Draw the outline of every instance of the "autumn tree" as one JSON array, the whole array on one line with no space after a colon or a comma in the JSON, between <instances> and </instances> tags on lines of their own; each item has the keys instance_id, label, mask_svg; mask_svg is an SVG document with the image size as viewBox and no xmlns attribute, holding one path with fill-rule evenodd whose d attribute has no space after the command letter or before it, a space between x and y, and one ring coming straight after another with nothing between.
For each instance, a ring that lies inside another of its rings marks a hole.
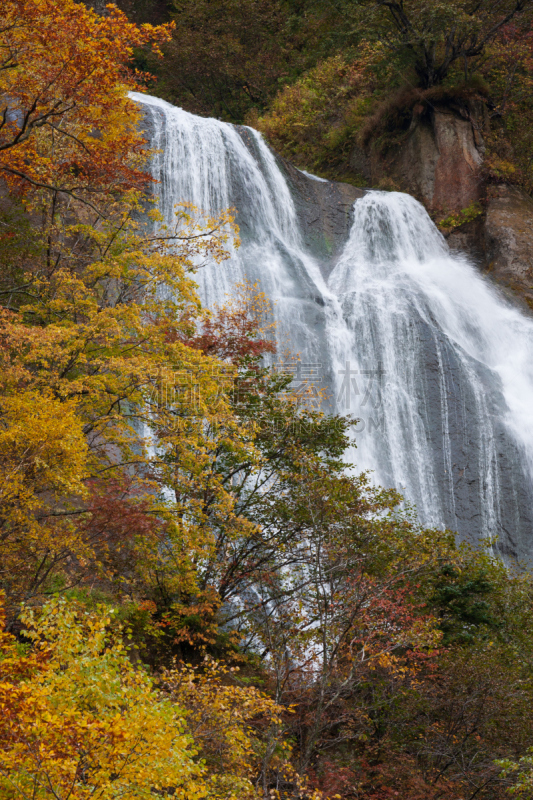
<instances>
[{"instance_id":1,"label":"autumn tree","mask_svg":"<svg viewBox=\"0 0 533 800\"><path fill-rule=\"evenodd\" d=\"M0 701L3 713L0 728L0 787L5 800L21 800L30 794L35 798L83 798L150 797L156 792L163 792L189 800L206 797L231 800L255 794L249 777L253 754L248 721L259 716L275 718L277 711L275 704L255 689L223 687L215 667L196 680L189 673L173 672L165 676L166 690L163 694L143 670L133 668L125 644L108 629L113 619L101 608L90 613L73 603L51 602L37 615L27 609L22 617L31 646L23 654L12 636L2 631L0 640L2 651ZM203 737L210 742L216 734L224 738L225 758L208 766L195 756L202 741L202 716L209 726Z\"/></svg>"},{"instance_id":2,"label":"autumn tree","mask_svg":"<svg viewBox=\"0 0 533 800\"><path fill-rule=\"evenodd\" d=\"M121 192L139 184L146 185L146 177L140 170L138 157L141 143L136 128L138 117L133 103L127 98L125 89L135 87L135 76L127 67L134 47L149 43L157 44L169 37L169 28L146 25L140 28L130 23L116 7L109 6L109 13L103 18L76 1L58 3L53 0L7 0L0 13L0 94L2 101L0 132L0 169L9 186L23 192L29 189L46 189L56 197L60 195L95 206L102 195L112 190Z\"/></svg>"},{"instance_id":3,"label":"autumn tree","mask_svg":"<svg viewBox=\"0 0 533 800\"><path fill-rule=\"evenodd\" d=\"M131 547L135 528L146 548L158 552L157 536L171 524L157 495L167 476L152 463L150 430L157 431L160 446L179 441L184 461L192 464L206 445L201 419L226 419L230 438L240 436L218 378L219 362L184 341L194 334L201 307L190 274L201 256L220 262L226 257L225 242L234 232L229 214L212 221L193 209L181 207L172 230L162 230L154 217L152 234L138 220L144 190L150 184L138 114L126 91L138 86L128 64L134 46L168 37L168 28L135 27L113 6L103 18L81 4L27 1L9 3L1 9L4 68L0 73L4 107L0 164L9 193L3 202L4 259L1 293L5 308L1 322L3 470L7 482L2 509L2 539L8 607L48 590L58 569L67 569L61 580L67 584L95 570L94 553L109 561L111 548ZM121 486L122 500L132 511L127 544L124 526L102 525L105 496L115 496ZM161 399L181 371L187 384L202 386L201 398L177 390L169 405ZM191 522L187 535L190 544L197 522ZM182 417L188 436L175 424ZM190 521L193 506L190 496L186 503ZM24 441L22 423L32 435ZM183 563L188 563L188 547L184 546Z\"/></svg>"},{"instance_id":4,"label":"autumn tree","mask_svg":"<svg viewBox=\"0 0 533 800\"><path fill-rule=\"evenodd\" d=\"M248 682L236 666L230 667L207 658L195 669L185 665L168 671L162 676L162 686L166 694L186 709L188 727L206 767L211 792L217 797L227 797L238 791L238 798L268 797L269 792L260 785L261 761L270 744L267 732L275 731L275 746L278 770L292 774L290 763L291 747L283 738L284 727L280 723L284 709Z\"/></svg>"},{"instance_id":5,"label":"autumn tree","mask_svg":"<svg viewBox=\"0 0 533 800\"><path fill-rule=\"evenodd\" d=\"M93 497L101 496L105 485L114 493L117 481L130 485L129 504L138 503L140 493L150 496L154 531L165 517L165 504L158 501L158 490L170 480L167 465L150 450L154 436L160 448L178 447L183 469L193 464L196 482L209 479L199 468L202 451L210 452L212 445L202 423L205 418L224 427L224 435L238 441L240 432L218 378L221 368L232 369L182 341L194 332L194 321L199 313L199 302L187 271L201 250L215 259L224 257L223 234L205 237L187 212L181 220L185 226L179 254L164 251L160 241L140 238L128 225L102 259L89 263L84 271L79 263L75 272L58 268L49 281L39 280L33 303L23 306L22 315L5 314L2 329L4 375L10 378L4 389L6 396L26 389L29 399L49 406L55 396L65 402L64 412L75 407L82 454L77 462L71 447L72 469L78 470L71 489L81 489L80 480ZM96 527L86 524L84 513L95 513L72 497L67 504L49 494L50 485L43 480L39 487L41 502L37 506L25 505L17 528L4 516L4 547L12 540L19 542L22 531L38 519L40 526L59 523L74 526L78 534L93 534ZM36 554L26 564L55 563L58 548L66 559L69 551L61 547L62 538L35 535ZM192 488L183 499L183 512L189 522L183 529L173 516L176 535L196 538L199 548L203 537L198 528L203 517L195 516ZM42 588L40 580L24 585L26 594ZM88 562L83 550L77 551L78 567ZM181 371L186 390L175 388ZM183 539L181 551L186 562L188 549ZM186 388L195 384L202 390L193 394ZM4 415L5 425L14 425L14 419ZM215 487L215 498L225 493ZM51 551L47 543L56 542Z\"/></svg>"}]
</instances>

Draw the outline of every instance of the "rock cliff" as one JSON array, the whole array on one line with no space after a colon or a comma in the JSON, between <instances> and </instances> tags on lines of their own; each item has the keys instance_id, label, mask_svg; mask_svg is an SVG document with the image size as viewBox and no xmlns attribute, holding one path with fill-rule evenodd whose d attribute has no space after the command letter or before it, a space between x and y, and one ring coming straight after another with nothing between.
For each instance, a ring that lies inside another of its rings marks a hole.
<instances>
[{"instance_id":1,"label":"rock cliff","mask_svg":"<svg viewBox=\"0 0 533 800\"><path fill-rule=\"evenodd\" d=\"M486 258L486 269L493 278L504 286L520 294L533 310L533 199L516 187L501 185L487 203L483 232L483 242Z\"/></svg>"},{"instance_id":2,"label":"rock cliff","mask_svg":"<svg viewBox=\"0 0 533 800\"><path fill-rule=\"evenodd\" d=\"M483 161L484 148L470 120L462 118L451 109L435 108L427 116L415 116L406 137L390 158L382 160L373 157L372 162L372 178L374 183L380 180L385 172L405 190L424 203L430 212L438 214L448 214L461 210L482 197L484 188L481 168Z\"/></svg>"},{"instance_id":3,"label":"rock cliff","mask_svg":"<svg viewBox=\"0 0 533 800\"><path fill-rule=\"evenodd\" d=\"M387 181L420 199L437 222L449 218L452 222L444 231L451 248L468 254L480 268L502 287L508 296L533 309L533 201L522 189L504 184L488 184L484 167L485 148L482 133L487 124L485 107L481 104L471 112L464 108L434 106L428 114L414 115L409 129L399 143L384 157L374 153L371 158L371 185L380 185Z\"/></svg>"}]
</instances>

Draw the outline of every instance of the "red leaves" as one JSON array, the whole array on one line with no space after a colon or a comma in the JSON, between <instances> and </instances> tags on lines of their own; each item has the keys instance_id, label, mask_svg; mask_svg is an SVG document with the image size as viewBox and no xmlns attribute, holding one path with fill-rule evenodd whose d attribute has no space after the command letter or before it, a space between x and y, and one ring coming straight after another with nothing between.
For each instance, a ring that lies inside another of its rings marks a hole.
<instances>
[{"instance_id":1,"label":"red leaves","mask_svg":"<svg viewBox=\"0 0 533 800\"><path fill-rule=\"evenodd\" d=\"M165 534L167 523L158 517L153 508L153 497L149 485L126 474L112 480L90 481L90 496L81 525L81 534L98 562L104 567L106 576L114 576L127 583L134 577L136 565L146 549L151 550Z\"/></svg>"},{"instance_id":2,"label":"red leaves","mask_svg":"<svg viewBox=\"0 0 533 800\"><path fill-rule=\"evenodd\" d=\"M108 481L91 481L89 487L91 492L87 510L89 516L85 523L85 528L91 540L104 546L119 549L136 538L145 539L156 538L161 535L161 530L164 526L152 510L153 502L148 490L139 480L124 475Z\"/></svg>"},{"instance_id":3,"label":"red leaves","mask_svg":"<svg viewBox=\"0 0 533 800\"><path fill-rule=\"evenodd\" d=\"M252 286L243 285L236 300L216 309L211 315L203 319L200 332L186 343L190 346L199 349L207 355L215 355L236 365L255 362L267 353L275 353L276 347L274 340L264 337L271 326L265 324L265 318L269 305L265 297Z\"/></svg>"}]
</instances>

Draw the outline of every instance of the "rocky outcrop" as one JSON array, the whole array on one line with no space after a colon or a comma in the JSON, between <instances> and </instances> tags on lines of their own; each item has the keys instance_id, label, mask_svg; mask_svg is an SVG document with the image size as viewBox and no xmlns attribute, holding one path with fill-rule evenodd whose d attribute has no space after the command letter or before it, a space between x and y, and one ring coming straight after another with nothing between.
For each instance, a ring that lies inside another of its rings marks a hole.
<instances>
[{"instance_id":1,"label":"rocky outcrop","mask_svg":"<svg viewBox=\"0 0 533 800\"><path fill-rule=\"evenodd\" d=\"M466 253L476 265L501 287L510 299L517 301L522 306L533 310L533 200L523 191L516 187L503 184L495 186L491 186L489 196L486 201L484 213L476 219L457 228L447 236L448 243L452 250Z\"/></svg>"},{"instance_id":2,"label":"rocky outcrop","mask_svg":"<svg viewBox=\"0 0 533 800\"><path fill-rule=\"evenodd\" d=\"M485 149L481 133L481 122L486 111L484 104L479 103L471 112L465 108L435 107L429 113L414 115L409 129L385 157L376 152L372 154L372 184L405 191L418 198L438 221L452 214L452 227L445 234L449 245L453 250L464 252L511 297L533 309L533 200L519 188L503 184L487 186L483 168ZM462 225L456 225L461 217L460 211L469 220ZM464 213L474 208L475 214Z\"/></svg>"},{"instance_id":3,"label":"rocky outcrop","mask_svg":"<svg viewBox=\"0 0 533 800\"><path fill-rule=\"evenodd\" d=\"M364 191L349 184L318 179L310 177L296 168L289 162L278 157L280 166L284 171L293 191L293 196L298 214L302 224L302 233L309 248L320 260L326 279L348 237L352 222L352 211L355 200L363 196Z\"/></svg>"},{"instance_id":4,"label":"rocky outcrop","mask_svg":"<svg viewBox=\"0 0 533 800\"><path fill-rule=\"evenodd\" d=\"M488 200L484 225L484 242L487 271L496 281L517 292L525 299L529 306L533 309L533 201L526 193L515 187L504 185L495 187L494 196Z\"/></svg>"},{"instance_id":5,"label":"rocky outcrop","mask_svg":"<svg viewBox=\"0 0 533 800\"><path fill-rule=\"evenodd\" d=\"M485 240L484 217L481 215L475 219L454 229L450 232L445 232L445 237L450 248L456 251L465 253L482 271L486 271L487 267Z\"/></svg>"},{"instance_id":6,"label":"rocky outcrop","mask_svg":"<svg viewBox=\"0 0 533 800\"><path fill-rule=\"evenodd\" d=\"M410 128L402 142L385 159L375 153L372 158L372 183L377 186L386 174L403 190L417 197L430 211L445 215L460 210L479 200L483 195L484 188L481 168L483 160L483 143L473 120L458 115L454 110L436 107L423 116L414 115Z\"/></svg>"}]
</instances>

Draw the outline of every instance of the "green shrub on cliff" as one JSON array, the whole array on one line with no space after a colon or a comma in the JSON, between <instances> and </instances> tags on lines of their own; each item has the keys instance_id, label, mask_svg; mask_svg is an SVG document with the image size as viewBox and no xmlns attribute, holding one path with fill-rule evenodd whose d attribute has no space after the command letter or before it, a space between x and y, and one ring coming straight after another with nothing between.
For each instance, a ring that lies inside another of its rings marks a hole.
<instances>
[{"instance_id":1,"label":"green shrub on cliff","mask_svg":"<svg viewBox=\"0 0 533 800\"><path fill-rule=\"evenodd\" d=\"M337 55L322 62L291 86L286 86L275 98L268 113L263 116L249 115L248 121L262 132L275 149L289 159L328 178L347 178L350 155L357 141L358 134L375 105L375 99L390 76L383 57L385 52L380 44L365 44L354 59L348 60L343 55ZM351 174L351 179L364 183L364 176Z\"/></svg>"},{"instance_id":2,"label":"green shrub on cliff","mask_svg":"<svg viewBox=\"0 0 533 800\"><path fill-rule=\"evenodd\" d=\"M443 0L437 4L419 0L332 0L328 4L315 0L201 0L193 4L180 0L118 0L118 4L136 22L175 21L172 40L163 46L164 60L158 62L148 52L136 52L136 65L155 74L159 81L148 90L189 111L238 123L245 121L261 129L276 150L298 164L319 174L363 185L370 182L369 153L375 150L378 158L401 143L412 123L438 105L450 108L464 117L472 118L486 145L486 176L489 181L514 183L533 191L533 145L532 22L533 0Z\"/></svg>"}]
</instances>

